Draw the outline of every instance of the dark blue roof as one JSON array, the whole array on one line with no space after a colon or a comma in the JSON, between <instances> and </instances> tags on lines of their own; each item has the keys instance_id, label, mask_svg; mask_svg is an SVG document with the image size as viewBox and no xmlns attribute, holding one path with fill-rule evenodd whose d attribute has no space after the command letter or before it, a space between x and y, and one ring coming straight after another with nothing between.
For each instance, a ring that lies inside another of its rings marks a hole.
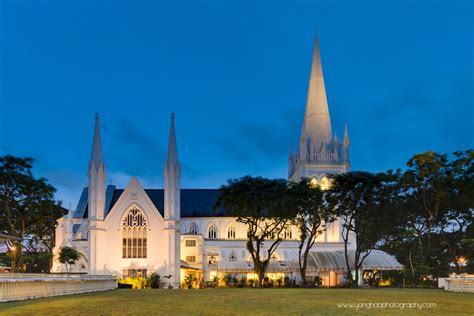
<instances>
[{"instance_id":1,"label":"dark blue roof","mask_svg":"<svg viewBox=\"0 0 474 316\"><path fill-rule=\"evenodd\" d=\"M219 189L181 189L180 192L181 197L180 201L181 213L181 217L201 217L226 216L222 210L214 211L213 206L219 195ZM164 215L164 189L145 189L145 192L158 210L163 217ZM106 205L107 215L121 196L125 189L117 189L112 185L108 185L106 192ZM87 195L88 195L87 188L85 188L81 196L78 206L78 208L74 214L74 218L87 218L88 213L87 200L88 200ZM81 211L77 211L80 207Z\"/></svg>"}]
</instances>

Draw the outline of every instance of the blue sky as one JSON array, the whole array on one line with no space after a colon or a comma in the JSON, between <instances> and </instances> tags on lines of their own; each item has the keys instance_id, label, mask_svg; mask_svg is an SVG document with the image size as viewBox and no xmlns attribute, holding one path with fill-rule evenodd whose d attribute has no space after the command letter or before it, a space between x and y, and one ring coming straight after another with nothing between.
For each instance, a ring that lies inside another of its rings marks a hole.
<instances>
[{"instance_id":1,"label":"blue sky","mask_svg":"<svg viewBox=\"0 0 474 316\"><path fill-rule=\"evenodd\" d=\"M413 154L428 150L447 152L474 147L473 52L473 7L470 1L274 1L237 2L233 1L27 1L0 0L0 154L28 155L36 158L35 175L47 177L58 189L58 198L75 207L81 187L85 185L93 131L94 113L99 112L101 116L102 138L109 179L122 188L133 174L147 187L163 187L163 166L171 112L175 112L179 152L183 167L182 184L189 188L217 188L229 178L247 174L286 178L288 146L297 144L303 117L316 23L333 128L340 136L347 121L349 129L353 170L377 171L402 167Z\"/></svg>"}]
</instances>

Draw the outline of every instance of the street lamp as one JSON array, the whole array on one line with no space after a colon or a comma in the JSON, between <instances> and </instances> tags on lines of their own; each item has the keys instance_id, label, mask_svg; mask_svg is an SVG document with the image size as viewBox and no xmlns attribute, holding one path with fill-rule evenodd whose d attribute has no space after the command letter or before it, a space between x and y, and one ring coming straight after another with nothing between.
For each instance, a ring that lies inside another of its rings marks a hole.
<instances>
[{"instance_id":1,"label":"street lamp","mask_svg":"<svg viewBox=\"0 0 474 316\"><path fill-rule=\"evenodd\" d=\"M466 264L467 266L467 261L465 257L464 256L460 256L456 258L456 260L460 273L462 269L462 266L463 268Z\"/></svg>"}]
</instances>

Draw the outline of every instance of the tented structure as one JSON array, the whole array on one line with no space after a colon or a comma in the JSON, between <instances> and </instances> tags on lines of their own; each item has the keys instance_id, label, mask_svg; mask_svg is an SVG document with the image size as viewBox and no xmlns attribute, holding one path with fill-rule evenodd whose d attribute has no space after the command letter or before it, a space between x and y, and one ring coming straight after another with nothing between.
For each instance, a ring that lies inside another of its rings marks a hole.
<instances>
[{"instance_id":1,"label":"tented structure","mask_svg":"<svg viewBox=\"0 0 474 316\"><path fill-rule=\"evenodd\" d=\"M340 273L347 271L345 256L344 251L310 252L308 260L308 272L321 272L334 271ZM381 250L372 250L369 255L365 258L361 268L361 270L403 270L404 267L392 256ZM351 270L354 270L354 266L355 250L349 250L348 253Z\"/></svg>"},{"instance_id":2,"label":"tented structure","mask_svg":"<svg viewBox=\"0 0 474 316\"><path fill-rule=\"evenodd\" d=\"M343 273L347 271L344 251L320 251L316 252L310 252L308 259L307 272L315 274L332 271L339 273ZM392 256L383 251L377 250L372 250L368 256L366 257L362 266L362 270L402 270L403 266ZM249 273L253 272L253 261L221 261L217 263L217 268L219 272L238 273ZM285 261L271 261L267 270L268 273L280 273L299 272L299 265L297 261L283 260ZM353 265L355 252L353 249L348 251L351 270L355 269Z\"/></svg>"}]
</instances>

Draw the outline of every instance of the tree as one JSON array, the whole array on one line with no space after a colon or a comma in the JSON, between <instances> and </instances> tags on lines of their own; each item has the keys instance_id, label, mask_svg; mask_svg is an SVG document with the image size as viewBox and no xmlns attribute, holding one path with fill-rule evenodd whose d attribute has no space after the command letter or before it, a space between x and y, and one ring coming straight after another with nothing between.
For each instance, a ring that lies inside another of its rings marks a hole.
<instances>
[{"instance_id":1,"label":"tree","mask_svg":"<svg viewBox=\"0 0 474 316\"><path fill-rule=\"evenodd\" d=\"M84 258L83 254L74 248L66 246L60 248L59 257L58 255L58 260L61 264L65 264L66 268L66 269L69 273L71 266L75 264L81 257ZM69 264L69 269L68 267Z\"/></svg>"},{"instance_id":2,"label":"tree","mask_svg":"<svg viewBox=\"0 0 474 316\"><path fill-rule=\"evenodd\" d=\"M52 202L48 201L39 205L38 206L38 212L44 215L37 219L28 230L29 235L26 237L29 239L29 243L37 246L30 249L35 253L45 252L49 253L50 257L49 264L51 270L53 263L53 251L55 244L55 236L57 221L57 219L63 216L67 213L66 209L62 207L60 201Z\"/></svg>"},{"instance_id":3,"label":"tree","mask_svg":"<svg viewBox=\"0 0 474 316\"><path fill-rule=\"evenodd\" d=\"M392 173L382 174L384 173L375 174L367 172L352 172L333 176L331 188L327 192L328 205L342 221L342 236L344 243L347 277L352 286L357 287L359 282L359 272L365 259L370 255L371 251L393 235L399 233L395 231L398 226L395 222L397 219L395 206L398 192L395 188L397 184L397 176ZM353 235L355 246L355 251L352 264L356 273L354 279L351 272L351 263L348 248Z\"/></svg>"},{"instance_id":4,"label":"tree","mask_svg":"<svg viewBox=\"0 0 474 316\"><path fill-rule=\"evenodd\" d=\"M296 215L292 221L294 225L298 227L299 231L299 244L298 248L299 254L299 268L304 288L307 287L306 274L308 255L314 244L318 235L326 229L328 224L332 222L335 218L323 202L323 191L317 186L311 185L310 179L303 179L299 182L295 183L290 183L289 188L289 193L290 205L295 209Z\"/></svg>"},{"instance_id":5,"label":"tree","mask_svg":"<svg viewBox=\"0 0 474 316\"><path fill-rule=\"evenodd\" d=\"M431 238L434 228L439 225L448 208L448 198L449 196L447 188L450 183L446 176L446 172L448 161L447 155L431 152L427 152L422 154L417 154L410 159L407 164L409 168L403 175L402 182L402 194L407 200L406 206L410 225L416 230L419 237L427 234L427 246L431 247Z\"/></svg>"},{"instance_id":6,"label":"tree","mask_svg":"<svg viewBox=\"0 0 474 316\"><path fill-rule=\"evenodd\" d=\"M266 272L273 254L282 240L282 233L293 216L292 210L287 203L287 185L286 180L280 179L267 179L260 177L245 176L239 179L232 179L225 185L220 188L220 194L213 209L223 209L227 214L237 217L237 222L244 223L247 227L247 248L254 264L254 270L258 277L258 286L261 287ZM265 250L266 256L262 254Z\"/></svg>"},{"instance_id":7,"label":"tree","mask_svg":"<svg viewBox=\"0 0 474 316\"><path fill-rule=\"evenodd\" d=\"M415 155L407 162L408 168L402 177L401 186L401 193L405 200L404 214L406 218L407 229L414 231L417 242L411 250L415 251L414 255L421 258L421 265L429 268L425 269L425 275L447 275L450 265L457 264L456 258L462 254L461 241L466 234L467 227L472 223L474 204L474 154L473 150L469 150L454 153L454 159L450 161L448 154L441 154L430 151Z\"/></svg>"},{"instance_id":8,"label":"tree","mask_svg":"<svg viewBox=\"0 0 474 316\"><path fill-rule=\"evenodd\" d=\"M55 188L47 182L46 178L35 178L32 173L32 168L34 159L27 157L16 157L9 155L0 157L0 218L5 219L0 222L0 230L12 235L19 236L22 240L34 231L33 226L36 226L38 230L47 229L54 230L56 217L51 220L51 216L59 216L63 214L59 204L54 199ZM12 267L13 271L17 271L21 265L23 241L19 241L7 245L9 249L9 253L12 257ZM54 210L55 214L50 214L51 210ZM40 229L41 222L43 223L42 229Z\"/></svg>"}]
</instances>

